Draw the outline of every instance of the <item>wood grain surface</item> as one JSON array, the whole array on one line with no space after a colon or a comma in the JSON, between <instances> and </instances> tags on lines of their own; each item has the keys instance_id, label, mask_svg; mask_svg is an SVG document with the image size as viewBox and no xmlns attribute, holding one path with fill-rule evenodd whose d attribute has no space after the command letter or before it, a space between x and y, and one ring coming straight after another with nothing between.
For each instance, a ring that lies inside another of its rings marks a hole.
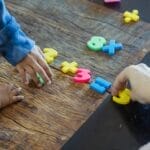
<instances>
[{"instance_id":1,"label":"wood grain surface","mask_svg":"<svg viewBox=\"0 0 150 150\"><path fill-rule=\"evenodd\" d=\"M0 115L0 147L8 149L17 149L19 146L23 149L35 149L39 148L44 149L59 149L64 143L85 121L91 114L100 104L102 100L106 95L102 96L90 90L88 84L76 84L72 82L72 78L58 71L54 70L55 75L51 86L45 87L42 89L37 89L34 87L27 87L23 85L17 75L11 68L11 66L6 63L1 64L0 81L2 83L10 83L10 82L23 88L23 93L25 96L25 100L12 105L11 106L1 110Z\"/></svg>"},{"instance_id":2,"label":"wood grain surface","mask_svg":"<svg viewBox=\"0 0 150 150\"><path fill-rule=\"evenodd\" d=\"M10 11L17 19L22 26L23 30L31 37L36 40L37 44L41 46L41 48L50 47L57 49L59 55L55 62L51 66L55 74L52 86L39 89L24 86L16 73L12 71L11 66L1 59L0 60L1 65L0 70L0 83L13 83L22 87L25 100L23 101L1 110L0 115L0 149L32 149L51 150L60 149L63 145L87 119L97 108L108 94L100 95L90 90L88 84L74 84L69 75L65 75L60 72L60 63L65 60L70 61L77 61L81 67L88 68L93 72L93 78L98 75L103 77L109 81L113 81L116 75L127 65L137 63L145 54L149 50L150 42L150 38L149 34L150 28L150 24L142 21L132 25L124 25L122 22L122 14L112 10L88 1L89 0L32 0L6 0L7 7ZM94 35L104 36L108 40L115 39L119 42L122 42L124 46L124 50L119 52L114 56L110 57L100 52L96 53L88 50L85 43Z\"/></svg>"}]
</instances>

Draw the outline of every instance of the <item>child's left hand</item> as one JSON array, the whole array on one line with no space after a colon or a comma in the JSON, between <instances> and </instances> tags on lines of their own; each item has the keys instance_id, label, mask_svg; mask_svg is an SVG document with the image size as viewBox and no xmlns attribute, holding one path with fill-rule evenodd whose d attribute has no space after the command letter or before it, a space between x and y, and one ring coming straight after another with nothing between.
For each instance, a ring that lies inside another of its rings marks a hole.
<instances>
[{"instance_id":1,"label":"child's left hand","mask_svg":"<svg viewBox=\"0 0 150 150\"><path fill-rule=\"evenodd\" d=\"M39 88L40 87L42 86L40 82L39 82L37 77L36 74L39 73L43 78L46 84L50 84L52 79L52 73L49 67L44 59L42 52L39 47L35 46L31 52L19 63L16 65L16 69L17 69L20 75L23 80L24 83L28 85L29 83L29 78L26 77L27 73L28 74L32 77L31 78Z\"/></svg>"},{"instance_id":2,"label":"child's left hand","mask_svg":"<svg viewBox=\"0 0 150 150\"><path fill-rule=\"evenodd\" d=\"M141 63L141 64L136 65L132 65L125 68L117 77L112 87L111 92L113 96L117 96L120 90L122 90L126 88L128 81L129 81L131 88L131 98L133 101L137 101L144 104L146 103L150 103L150 91L149 93L150 85L150 67L149 67L146 65Z\"/></svg>"}]
</instances>

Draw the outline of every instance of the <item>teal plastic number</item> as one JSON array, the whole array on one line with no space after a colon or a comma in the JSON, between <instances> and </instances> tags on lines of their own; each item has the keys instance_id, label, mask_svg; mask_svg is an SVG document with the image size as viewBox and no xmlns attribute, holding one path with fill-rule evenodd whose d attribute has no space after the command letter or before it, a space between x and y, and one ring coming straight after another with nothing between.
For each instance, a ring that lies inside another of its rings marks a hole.
<instances>
[{"instance_id":1,"label":"teal plastic number","mask_svg":"<svg viewBox=\"0 0 150 150\"><path fill-rule=\"evenodd\" d=\"M93 36L87 43L88 48L91 50L96 51L100 51L102 48L106 43L106 39L102 37L98 36Z\"/></svg>"}]
</instances>

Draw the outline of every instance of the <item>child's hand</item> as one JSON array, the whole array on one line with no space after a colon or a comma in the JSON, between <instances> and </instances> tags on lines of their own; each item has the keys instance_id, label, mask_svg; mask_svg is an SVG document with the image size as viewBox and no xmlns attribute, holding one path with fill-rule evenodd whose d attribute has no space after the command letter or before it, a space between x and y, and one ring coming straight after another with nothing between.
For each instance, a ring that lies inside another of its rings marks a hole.
<instances>
[{"instance_id":1,"label":"child's hand","mask_svg":"<svg viewBox=\"0 0 150 150\"><path fill-rule=\"evenodd\" d=\"M131 88L131 96L132 100L139 101L137 102L144 103L150 103L150 69L147 65L143 64L139 64L137 65L132 65L124 69L117 77L112 87L112 89L111 91L113 96L117 96L119 91L125 88L128 81L130 82Z\"/></svg>"},{"instance_id":2,"label":"child's hand","mask_svg":"<svg viewBox=\"0 0 150 150\"><path fill-rule=\"evenodd\" d=\"M52 79L52 73L49 67L44 59L43 55L39 47L35 46L35 47L20 63L16 65L16 67L19 73L22 78L24 83L28 85L29 83L29 78L27 78L27 74L31 76L31 78L39 88L40 87L42 86L39 81L36 74L39 73L43 78L46 84L50 84Z\"/></svg>"},{"instance_id":3,"label":"child's hand","mask_svg":"<svg viewBox=\"0 0 150 150\"><path fill-rule=\"evenodd\" d=\"M19 101L23 100L24 98L25 97L21 94L21 90L22 90L19 86L18 88L12 84L3 84L1 85L0 86L0 109L6 106L16 102Z\"/></svg>"}]
</instances>

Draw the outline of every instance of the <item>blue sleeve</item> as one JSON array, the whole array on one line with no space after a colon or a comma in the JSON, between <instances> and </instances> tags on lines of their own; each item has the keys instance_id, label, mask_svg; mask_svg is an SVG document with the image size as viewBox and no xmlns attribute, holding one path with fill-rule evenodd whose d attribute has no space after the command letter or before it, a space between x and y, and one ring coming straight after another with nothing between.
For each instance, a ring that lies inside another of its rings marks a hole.
<instances>
[{"instance_id":1,"label":"blue sleeve","mask_svg":"<svg viewBox=\"0 0 150 150\"><path fill-rule=\"evenodd\" d=\"M23 59L24 59L27 54L31 51L35 44L35 42L33 41L28 37L26 35L21 29L19 25L16 21L14 17L10 15L10 14L5 6L4 0L0 0L0 52L8 61L10 63L13 65L15 65L21 61Z\"/></svg>"}]
</instances>

